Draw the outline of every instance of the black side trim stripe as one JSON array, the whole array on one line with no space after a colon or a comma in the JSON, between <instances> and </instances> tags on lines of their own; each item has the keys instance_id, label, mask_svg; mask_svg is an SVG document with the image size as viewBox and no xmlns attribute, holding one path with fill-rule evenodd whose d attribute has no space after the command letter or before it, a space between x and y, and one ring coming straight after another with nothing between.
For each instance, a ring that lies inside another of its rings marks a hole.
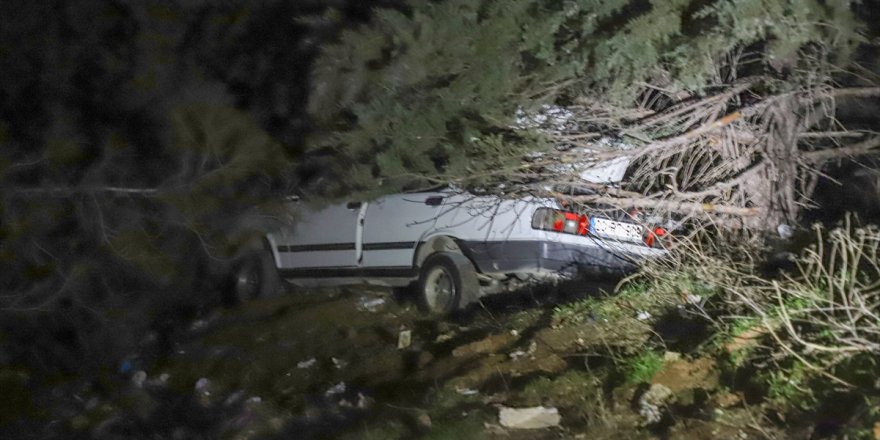
<instances>
[{"instance_id":1,"label":"black side trim stripe","mask_svg":"<svg viewBox=\"0 0 880 440\"><path fill-rule=\"evenodd\" d=\"M298 252L321 251L332 251L355 250L355 243L351 242L352 243L336 243L324 244L302 245L278 246L278 252Z\"/></svg>"},{"instance_id":2,"label":"black side trim stripe","mask_svg":"<svg viewBox=\"0 0 880 440\"><path fill-rule=\"evenodd\" d=\"M323 251L333 251L356 250L356 243L332 243L330 244L296 245L287 246L283 245L277 247L279 252L300 252ZM402 249L411 249L416 246L416 242L391 242L369 243L363 244L363 251L387 250Z\"/></svg>"},{"instance_id":3,"label":"black side trim stripe","mask_svg":"<svg viewBox=\"0 0 880 440\"><path fill-rule=\"evenodd\" d=\"M417 274L417 270L411 267L376 267L372 268L350 267L333 267L309 268L283 269L279 271L280 275L284 278L323 278L346 277L385 277L414 278Z\"/></svg>"},{"instance_id":4,"label":"black side trim stripe","mask_svg":"<svg viewBox=\"0 0 880 440\"><path fill-rule=\"evenodd\" d=\"M380 250L407 249L411 249L416 246L416 242L382 242L378 243L363 243L363 251Z\"/></svg>"}]
</instances>

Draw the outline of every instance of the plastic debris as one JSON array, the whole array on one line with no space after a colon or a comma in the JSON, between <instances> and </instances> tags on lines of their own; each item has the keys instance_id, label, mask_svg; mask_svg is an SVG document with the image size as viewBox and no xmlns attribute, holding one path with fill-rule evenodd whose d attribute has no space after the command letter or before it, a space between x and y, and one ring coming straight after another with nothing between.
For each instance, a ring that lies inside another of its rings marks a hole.
<instances>
[{"instance_id":1,"label":"plastic debris","mask_svg":"<svg viewBox=\"0 0 880 440\"><path fill-rule=\"evenodd\" d=\"M788 224L782 223L777 226L777 232L780 237L785 240L790 239L794 234L794 228Z\"/></svg>"},{"instance_id":2,"label":"plastic debris","mask_svg":"<svg viewBox=\"0 0 880 440\"><path fill-rule=\"evenodd\" d=\"M456 391L459 395L469 396L478 394L478 391L474 389L468 388L457 388Z\"/></svg>"},{"instance_id":3,"label":"plastic debris","mask_svg":"<svg viewBox=\"0 0 880 440\"><path fill-rule=\"evenodd\" d=\"M344 382L340 382L327 390L326 390L324 394L328 397L341 394L345 392L346 390L346 385Z\"/></svg>"},{"instance_id":4,"label":"plastic debris","mask_svg":"<svg viewBox=\"0 0 880 440\"><path fill-rule=\"evenodd\" d=\"M302 369L307 369L312 367L316 365L317 361L314 357L313 357L306 360L298 362L297 364L297 368Z\"/></svg>"},{"instance_id":5,"label":"plastic debris","mask_svg":"<svg viewBox=\"0 0 880 440\"><path fill-rule=\"evenodd\" d=\"M703 297L698 295L692 294L687 294L685 298L685 301L689 304L699 306L703 301Z\"/></svg>"},{"instance_id":6,"label":"plastic debris","mask_svg":"<svg viewBox=\"0 0 880 440\"><path fill-rule=\"evenodd\" d=\"M640 321L644 321L650 319L652 315L649 312L645 311L641 311L636 315L636 319Z\"/></svg>"},{"instance_id":7,"label":"plastic debris","mask_svg":"<svg viewBox=\"0 0 880 440\"><path fill-rule=\"evenodd\" d=\"M542 406L526 408L511 408L502 406L499 410L499 421L502 426L513 429L539 429L558 426L561 420L558 409L554 407L546 407Z\"/></svg>"},{"instance_id":8,"label":"plastic debris","mask_svg":"<svg viewBox=\"0 0 880 440\"><path fill-rule=\"evenodd\" d=\"M361 297L358 306L357 305L358 310L364 311L375 312L379 311L386 301L384 298L375 298L369 299L365 297Z\"/></svg>"},{"instance_id":9,"label":"plastic debris","mask_svg":"<svg viewBox=\"0 0 880 440\"><path fill-rule=\"evenodd\" d=\"M404 330L399 333L398 339L397 348L402 350L407 348L411 346L412 340L412 330Z\"/></svg>"}]
</instances>

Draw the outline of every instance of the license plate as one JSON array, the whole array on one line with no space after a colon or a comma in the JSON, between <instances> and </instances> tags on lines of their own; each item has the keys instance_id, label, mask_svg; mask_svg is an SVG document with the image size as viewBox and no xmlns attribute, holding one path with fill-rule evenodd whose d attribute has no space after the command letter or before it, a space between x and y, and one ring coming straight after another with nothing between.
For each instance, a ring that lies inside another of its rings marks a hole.
<instances>
[{"instance_id":1,"label":"license plate","mask_svg":"<svg viewBox=\"0 0 880 440\"><path fill-rule=\"evenodd\" d=\"M598 237L629 241L641 242L642 238L642 231L640 226L635 224L621 222L600 218L592 218L591 228L590 233Z\"/></svg>"}]
</instances>

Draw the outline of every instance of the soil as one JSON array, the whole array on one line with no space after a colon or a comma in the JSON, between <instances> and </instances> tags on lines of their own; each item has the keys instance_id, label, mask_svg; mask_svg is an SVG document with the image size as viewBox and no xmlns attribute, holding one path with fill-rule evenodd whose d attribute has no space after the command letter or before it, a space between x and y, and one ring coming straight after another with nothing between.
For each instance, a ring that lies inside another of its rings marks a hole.
<instances>
[{"instance_id":1,"label":"soil","mask_svg":"<svg viewBox=\"0 0 880 440\"><path fill-rule=\"evenodd\" d=\"M501 439L634 439L785 438L784 433L756 422L762 417L759 409L746 405L740 395L721 385L715 360L686 353L666 353L661 368L644 383L629 383L624 355L658 342L658 334L650 320L642 321L633 316L608 321L589 317L573 325L550 326L554 308L612 284L601 284L570 294L525 294L494 298L462 315L445 320L430 320L420 314L414 304L378 287L304 292L294 290L282 297L251 302L236 309L217 310L178 334L169 354L140 361L139 368L125 374L123 391L113 398L101 398L69 419L67 432L99 438L189 438L201 436L235 439L289 438L398 439L410 438ZM559 409L560 426L527 430L504 428L497 417L501 406L516 408L542 406ZM670 390L660 403L643 398L652 386ZM645 412L656 411L657 420L646 420ZM399 335L410 332L409 341Z\"/></svg>"}]
</instances>

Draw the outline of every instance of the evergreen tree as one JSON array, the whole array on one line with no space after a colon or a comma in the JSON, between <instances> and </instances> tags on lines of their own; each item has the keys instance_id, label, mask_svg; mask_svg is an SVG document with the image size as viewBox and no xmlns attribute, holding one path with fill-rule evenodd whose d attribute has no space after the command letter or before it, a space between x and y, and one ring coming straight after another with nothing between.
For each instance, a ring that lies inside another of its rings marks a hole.
<instances>
[{"instance_id":1,"label":"evergreen tree","mask_svg":"<svg viewBox=\"0 0 880 440\"><path fill-rule=\"evenodd\" d=\"M309 110L324 130L310 142L313 152L335 154L339 187L321 189L338 195L354 190L368 195L452 181L481 187L501 176L507 181L572 180L572 176L560 176L554 163L624 157L635 164L619 192L580 198L586 201L621 202L651 208L712 211L726 215L752 215L757 208L765 220L779 221L796 216L797 206L815 179L794 163L816 163L797 152L833 147L830 142L803 144L798 133L831 125L836 85L868 86L845 71L865 39L858 3L805 0L628 1L454 0L439 2L414 0L406 10L377 10L371 23L341 34L338 42L325 46L314 67ZM517 115L539 115L543 109L564 108L573 127L553 129L517 122ZM612 151L594 141L610 137L633 147L626 152ZM860 152L872 149L875 140L864 137ZM550 154L534 161L535 150ZM783 175L784 184L777 184L773 173Z\"/></svg>"}]
</instances>

